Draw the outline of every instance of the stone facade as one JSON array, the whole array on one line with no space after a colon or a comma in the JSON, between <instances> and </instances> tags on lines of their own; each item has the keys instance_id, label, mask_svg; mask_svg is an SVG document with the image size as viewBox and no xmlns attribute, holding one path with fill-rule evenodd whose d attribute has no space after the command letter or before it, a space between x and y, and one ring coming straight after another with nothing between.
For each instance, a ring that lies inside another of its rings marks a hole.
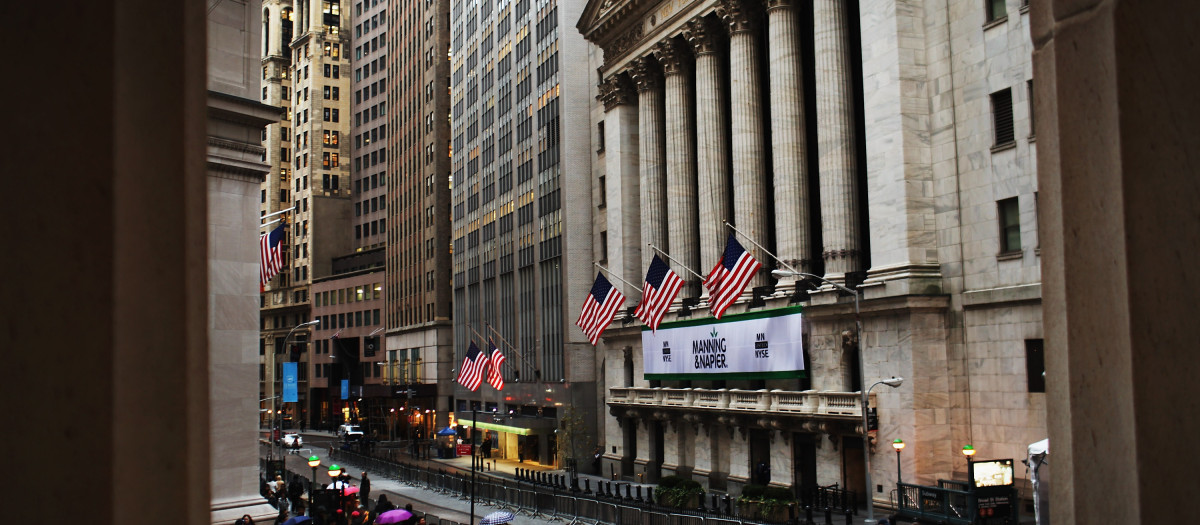
<instances>
[{"instance_id":1,"label":"stone facade","mask_svg":"<svg viewBox=\"0 0 1200 525\"><path fill-rule=\"evenodd\" d=\"M884 0L750 3L695 0L647 3L591 1L577 27L590 42L600 96L592 108L593 124L605 132L593 160L593 205L605 220L597 221L594 260L608 261L617 277L641 284L649 241L672 254L700 247L700 262L671 264L685 279L714 265L731 230L765 268L729 312L747 312L752 295L762 297L766 308L786 306L798 287L816 289L794 297L804 305L808 377L802 380L648 381L643 378L640 330L620 313L600 343L609 415L604 424L607 469L629 477L683 473L715 488L737 493L761 462L771 464L771 483L799 488L837 484L863 493L862 413L855 401L846 414L754 419L732 410L717 414L674 408L644 402L682 388L702 397L726 391L817 392L851 396L863 386L895 375L906 379L903 387L871 391L880 418L876 444L900 438L909 444L900 458L906 482L933 484L940 478L965 477L961 446L972 443L984 458L1021 458L1026 445L1046 437L1045 396L1026 375L1040 364L1041 354L1027 363L1027 352L1042 352L1040 261L1037 238L1035 150L1028 99L1032 76L1027 8L1015 0L1000 8L961 0ZM666 179L678 165L696 184L695 196L676 190L668 200L627 188L653 181L661 154L644 141L667 136ZM883 505L897 478L892 449L873 444L870 460L873 498ZM861 335L856 331L854 302L827 283L767 276L775 268L818 274L821 279L854 287L861 296ZM665 321L709 315L704 291L684 289ZM682 139L675 119L646 119L657 114L698 116ZM694 168L677 151L690 140L697 141ZM673 226L665 243L657 240L657 217ZM682 70L691 87L681 90L670 83ZM629 286L619 285L632 305L641 295ZM674 51L681 40L693 44L681 60ZM681 306L685 296L701 300L691 312ZM745 39L750 26L766 38Z\"/></svg>"}]
</instances>

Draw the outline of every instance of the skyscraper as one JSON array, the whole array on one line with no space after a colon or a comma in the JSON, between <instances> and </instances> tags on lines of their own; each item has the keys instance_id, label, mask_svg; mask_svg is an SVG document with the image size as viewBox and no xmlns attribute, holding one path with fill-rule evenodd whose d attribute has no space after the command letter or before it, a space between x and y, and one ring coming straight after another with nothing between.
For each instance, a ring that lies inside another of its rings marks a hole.
<instances>
[{"instance_id":1,"label":"skyscraper","mask_svg":"<svg viewBox=\"0 0 1200 525\"><path fill-rule=\"evenodd\" d=\"M508 356L503 397L485 385L475 394L458 387L456 408L460 417L468 417L472 406L510 418L504 425L531 429L526 436L500 431L499 453L549 463L555 446L567 450L548 429L556 428L568 405L583 411L575 414L588 422L594 415L596 363L590 344L572 325L577 305L564 302L567 297L583 297L594 275L591 258L591 207L570 199L589 195L588 78L586 44L570 27L582 11L582 2L547 0L452 0L450 22L452 194L453 212L454 362L460 362L471 340L481 347L492 337Z\"/></svg>"},{"instance_id":2,"label":"skyscraper","mask_svg":"<svg viewBox=\"0 0 1200 525\"><path fill-rule=\"evenodd\" d=\"M446 0L380 0L380 25L387 22L387 34L362 38L364 77L378 69L387 81L368 82L355 96L367 101L386 99L383 103L364 102L364 106L381 105L389 108L378 122L387 124L385 137L381 128L378 140L387 147L379 153L379 186L386 184L386 193L379 196L381 212L386 203L386 239L385 382L392 385L395 392L403 390L408 412L405 419L415 425L414 409L430 410L439 428L446 427L451 387L450 276L449 225L448 91L449 67L445 54L449 44L449 8ZM374 153L361 157L362 164L375 163ZM371 33L367 33L364 14L364 35L373 35L375 23L371 15ZM376 139L372 130L372 147Z\"/></svg>"},{"instance_id":3,"label":"skyscraper","mask_svg":"<svg viewBox=\"0 0 1200 525\"><path fill-rule=\"evenodd\" d=\"M346 159L350 149L345 139L350 133L349 97L350 69L347 51L349 38L345 31L350 17L338 0L281 1L264 0L263 102L285 108L281 122L269 126L265 135L267 161L273 168L261 191L263 216L291 208L291 210L274 217L287 223L287 234L283 243L287 263L281 273L265 286L261 302L261 352L284 352L284 345L298 344L298 350L307 350L303 333L297 338L302 342L284 341L290 329L312 318L310 288L313 279L331 275L333 258L351 252L350 218L351 194L350 168ZM312 403L305 381L299 385L301 399L297 407L287 407L286 417L297 422ZM264 375L267 381L279 382L281 358L264 360L264 366L276 365ZM308 351L298 355L311 368ZM264 394L279 391L275 388L264 388Z\"/></svg>"}]
</instances>

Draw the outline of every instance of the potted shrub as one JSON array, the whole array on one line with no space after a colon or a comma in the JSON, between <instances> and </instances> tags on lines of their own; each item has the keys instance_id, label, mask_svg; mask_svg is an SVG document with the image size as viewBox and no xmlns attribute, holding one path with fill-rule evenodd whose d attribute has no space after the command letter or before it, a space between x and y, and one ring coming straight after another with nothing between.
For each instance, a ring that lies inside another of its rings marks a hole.
<instances>
[{"instance_id":1,"label":"potted shrub","mask_svg":"<svg viewBox=\"0 0 1200 525\"><path fill-rule=\"evenodd\" d=\"M739 511L739 515L745 518L758 518L760 513L760 509L767 486L756 484L747 484L742 488L742 492L737 501Z\"/></svg>"},{"instance_id":2,"label":"potted shrub","mask_svg":"<svg viewBox=\"0 0 1200 525\"><path fill-rule=\"evenodd\" d=\"M760 519L771 522L785 522L788 518L788 505L797 502L789 488L766 486L755 484L747 484L743 489L738 501L740 515L745 518L754 519Z\"/></svg>"},{"instance_id":3,"label":"potted shrub","mask_svg":"<svg viewBox=\"0 0 1200 525\"><path fill-rule=\"evenodd\" d=\"M703 494L703 488L699 483L693 480L674 475L670 475L660 479L655 490L656 499L660 505L678 508L698 508L699 497Z\"/></svg>"}]
</instances>

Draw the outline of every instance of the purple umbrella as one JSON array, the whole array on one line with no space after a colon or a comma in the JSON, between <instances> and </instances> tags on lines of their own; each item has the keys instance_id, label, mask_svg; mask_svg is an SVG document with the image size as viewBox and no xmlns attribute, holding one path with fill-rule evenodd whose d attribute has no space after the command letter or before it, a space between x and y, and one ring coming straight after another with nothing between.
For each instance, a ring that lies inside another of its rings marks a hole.
<instances>
[{"instance_id":1,"label":"purple umbrella","mask_svg":"<svg viewBox=\"0 0 1200 525\"><path fill-rule=\"evenodd\" d=\"M400 523L412 517L412 513L403 509L396 509L379 514L375 521L378 524L389 524Z\"/></svg>"}]
</instances>

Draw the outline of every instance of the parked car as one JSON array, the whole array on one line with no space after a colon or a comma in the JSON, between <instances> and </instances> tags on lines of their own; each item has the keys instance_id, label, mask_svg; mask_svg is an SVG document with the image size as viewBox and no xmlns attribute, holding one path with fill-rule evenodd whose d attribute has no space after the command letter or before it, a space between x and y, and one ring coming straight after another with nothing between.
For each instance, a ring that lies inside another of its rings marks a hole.
<instances>
[{"instance_id":1,"label":"parked car","mask_svg":"<svg viewBox=\"0 0 1200 525\"><path fill-rule=\"evenodd\" d=\"M295 433L288 433L283 436L281 441L281 445L286 448L299 449L302 445L302 438L299 434Z\"/></svg>"},{"instance_id":2,"label":"parked car","mask_svg":"<svg viewBox=\"0 0 1200 525\"><path fill-rule=\"evenodd\" d=\"M356 440L362 438L364 434L359 425L349 424L343 424L338 428L337 437L348 440Z\"/></svg>"}]
</instances>

